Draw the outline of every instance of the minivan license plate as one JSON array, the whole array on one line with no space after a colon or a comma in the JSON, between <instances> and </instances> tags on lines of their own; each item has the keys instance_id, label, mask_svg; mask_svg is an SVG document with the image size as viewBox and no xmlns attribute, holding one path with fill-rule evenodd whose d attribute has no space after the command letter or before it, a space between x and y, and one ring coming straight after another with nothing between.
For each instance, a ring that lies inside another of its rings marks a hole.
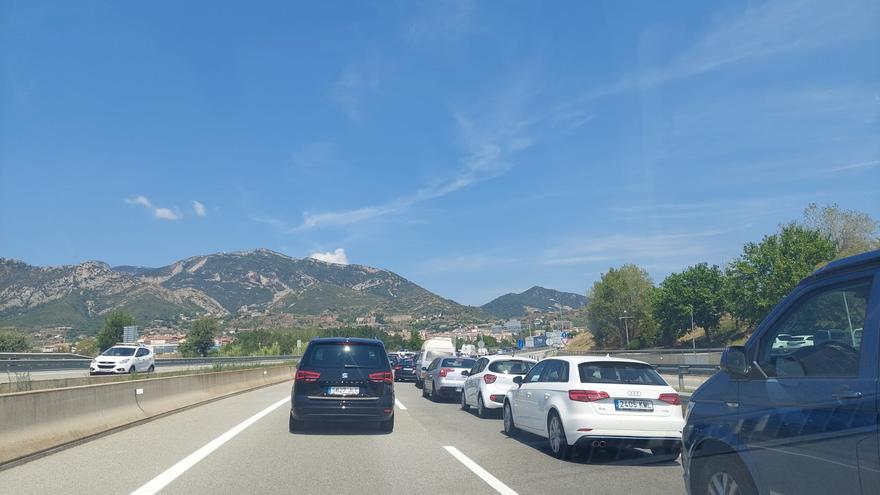
<instances>
[{"instance_id":1,"label":"minivan license plate","mask_svg":"<svg viewBox=\"0 0 880 495\"><path fill-rule=\"evenodd\" d=\"M329 395L338 395L342 396L355 395L359 395L359 387L329 387L328 392Z\"/></svg>"},{"instance_id":2,"label":"minivan license plate","mask_svg":"<svg viewBox=\"0 0 880 495\"><path fill-rule=\"evenodd\" d=\"M615 409L620 410L653 411L653 401L643 400L617 399L615 401Z\"/></svg>"}]
</instances>

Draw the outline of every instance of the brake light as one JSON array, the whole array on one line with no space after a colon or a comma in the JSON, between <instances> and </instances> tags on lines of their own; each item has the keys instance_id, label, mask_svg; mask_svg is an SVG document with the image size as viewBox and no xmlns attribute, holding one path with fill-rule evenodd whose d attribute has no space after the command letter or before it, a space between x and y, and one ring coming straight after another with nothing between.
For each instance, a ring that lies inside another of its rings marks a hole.
<instances>
[{"instance_id":1,"label":"brake light","mask_svg":"<svg viewBox=\"0 0 880 495\"><path fill-rule=\"evenodd\" d=\"M452 372L455 370L451 368L441 368L439 372L439 377L446 377L448 373Z\"/></svg>"},{"instance_id":2,"label":"brake light","mask_svg":"<svg viewBox=\"0 0 880 495\"><path fill-rule=\"evenodd\" d=\"M663 393L659 395L658 399L669 404L674 405L681 405L680 395L676 393Z\"/></svg>"},{"instance_id":3,"label":"brake light","mask_svg":"<svg viewBox=\"0 0 880 495\"><path fill-rule=\"evenodd\" d=\"M402 368L402 366L400 365L398 365L396 366L395 367L396 370L401 370Z\"/></svg>"},{"instance_id":4,"label":"brake light","mask_svg":"<svg viewBox=\"0 0 880 495\"><path fill-rule=\"evenodd\" d=\"M377 382L393 383L393 376L392 372L388 371L381 372L376 372L368 374L370 381Z\"/></svg>"},{"instance_id":5,"label":"brake light","mask_svg":"<svg viewBox=\"0 0 880 495\"><path fill-rule=\"evenodd\" d=\"M603 391L585 390L569 390L569 399L573 401L586 402L592 402L601 400L609 398L609 394Z\"/></svg>"},{"instance_id":6,"label":"brake light","mask_svg":"<svg viewBox=\"0 0 880 495\"><path fill-rule=\"evenodd\" d=\"M295 377L295 382L313 382L317 381L320 377L320 372L301 370L297 370Z\"/></svg>"},{"instance_id":7,"label":"brake light","mask_svg":"<svg viewBox=\"0 0 880 495\"><path fill-rule=\"evenodd\" d=\"M483 377L484 382L487 384L491 384L495 382L497 378L497 376L492 374L485 374Z\"/></svg>"}]
</instances>

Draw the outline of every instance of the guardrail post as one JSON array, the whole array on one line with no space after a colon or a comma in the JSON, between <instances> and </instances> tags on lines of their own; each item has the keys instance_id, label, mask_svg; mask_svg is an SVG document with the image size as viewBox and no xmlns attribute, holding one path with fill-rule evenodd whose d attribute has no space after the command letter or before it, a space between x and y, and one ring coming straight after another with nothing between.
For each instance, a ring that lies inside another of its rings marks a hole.
<instances>
[{"instance_id":1,"label":"guardrail post","mask_svg":"<svg viewBox=\"0 0 880 495\"><path fill-rule=\"evenodd\" d=\"M689 374L689 367L687 366L679 366L678 369L678 374L679 390L680 392L684 390L684 376L685 374Z\"/></svg>"}]
</instances>

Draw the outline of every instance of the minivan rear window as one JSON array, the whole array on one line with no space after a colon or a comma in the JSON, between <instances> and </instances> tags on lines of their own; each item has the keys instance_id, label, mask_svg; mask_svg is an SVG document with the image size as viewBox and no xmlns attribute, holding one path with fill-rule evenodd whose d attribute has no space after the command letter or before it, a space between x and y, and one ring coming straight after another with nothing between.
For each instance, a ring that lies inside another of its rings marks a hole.
<instances>
[{"instance_id":1,"label":"minivan rear window","mask_svg":"<svg viewBox=\"0 0 880 495\"><path fill-rule=\"evenodd\" d=\"M494 361L489 365L489 371L502 374L517 374L524 375L530 370L534 363L518 360L500 360Z\"/></svg>"},{"instance_id":2,"label":"minivan rear window","mask_svg":"<svg viewBox=\"0 0 880 495\"><path fill-rule=\"evenodd\" d=\"M469 369L473 367L475 360L471 359L449 358L441 360L441 367L463 368L467 368Z\"/></svg>"},{"instance_id":3,"label":"minivan rear window","mask_svg":"<svg viewBox=\"0 0 880 495\"><path fill-rule=\"evenodd\" d=\"M362 368L383 369L387 367L387 358L381 346L371 344L339 343L319 343L310 345L301 363L302 368Z\"/></svg>"},{"instance_id":4,"label":"minivan rear window","mask_svg":"<svg viewBox=\"0 0 880 495\"><path fill-rule=\"evenodd\" d=\"M615 362L587 362L578 365L581 383L614 383L663 386L668 385L651 366L637 363Z\"/></svg>"}]
</instances>

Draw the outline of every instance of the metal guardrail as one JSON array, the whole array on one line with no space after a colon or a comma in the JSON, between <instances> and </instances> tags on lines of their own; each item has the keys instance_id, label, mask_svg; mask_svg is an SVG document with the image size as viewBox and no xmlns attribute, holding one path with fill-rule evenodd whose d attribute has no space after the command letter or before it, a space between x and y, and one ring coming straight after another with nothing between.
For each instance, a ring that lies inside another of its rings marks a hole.
<instances>
[{"instance_id":1,"label":"metal guardrail","mask_svg":"<svg viewBox=\"0 0 880 495\"><path fill-rule=\"evenodd\" d=\"M39 358L35 355L31 357L6 358L0 355L0 373L11 372L57 371L68 370L87 370L93 358L85 357L61 359L57 358L51 359ZM276 356L213 357L203 358L181 358L155 359L157 368L164 366L201 366L219 364L247 363L269 361L289 361L298 360L302 355L280 355Z\"/></svg>"}]
</instances>

